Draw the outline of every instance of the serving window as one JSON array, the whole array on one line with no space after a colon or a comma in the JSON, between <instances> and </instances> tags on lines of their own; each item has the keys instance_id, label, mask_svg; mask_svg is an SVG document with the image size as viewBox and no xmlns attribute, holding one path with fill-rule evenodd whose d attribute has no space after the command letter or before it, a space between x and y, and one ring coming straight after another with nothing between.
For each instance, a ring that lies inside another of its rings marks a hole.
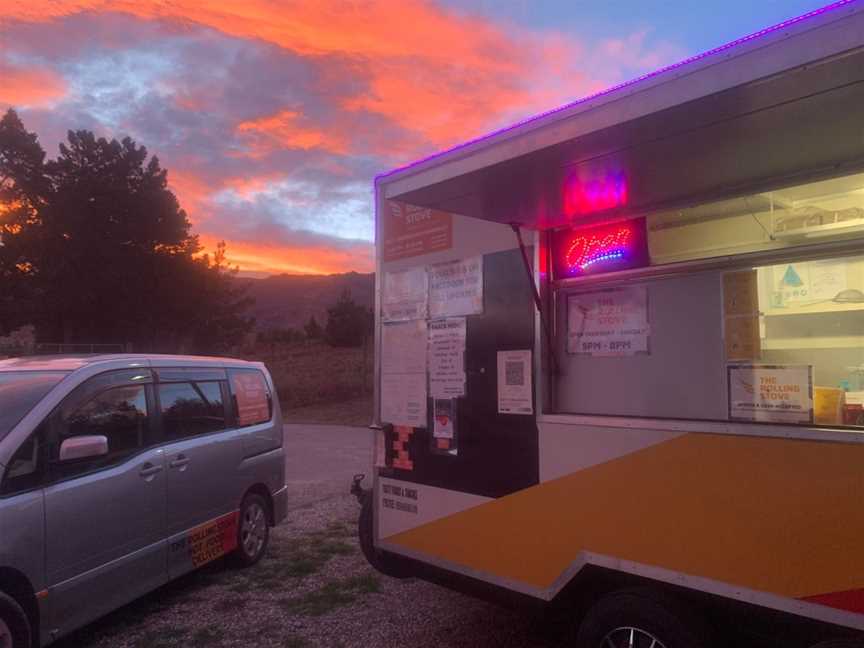
<instances>
[{"instance_id":1,"label":"serving window","mask_svg":"<svg viewBox=\"0 0 864 648\"><path fill-rule=\"evenodd\" d=\"M864 429L864 256L795 257L793 248L782 263L696 270L682 269L668 275L645 275L614 281L614 264L630 251L619 245L623 253L605 252L598 264L611 264L602 281L559 281L555 293L555 350L559 370L554 382L556 411L572 414L795 424ZM723 254L754 252L840 238L864 237L864 174L785 190L764 218L730 209L721 214L717 203L685 214L648 216L643 227L647 234L647 250L642 267ZM573 231L567 240L611 242L610 234ZM760 234L743 224L755 222Z\"/></svg>"}]
</instances>

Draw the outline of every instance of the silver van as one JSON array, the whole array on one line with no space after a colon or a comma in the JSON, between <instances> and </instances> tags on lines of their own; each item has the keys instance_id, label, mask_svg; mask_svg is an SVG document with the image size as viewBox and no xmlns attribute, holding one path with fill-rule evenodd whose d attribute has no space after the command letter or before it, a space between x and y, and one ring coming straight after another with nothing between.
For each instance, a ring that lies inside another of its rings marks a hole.
<instances>
[{"instance_id":1,"label":"silver van","mask_svg":"<svg viewBox=\"0 0 864 648\"><path fill-rule=\"evenodd\" d=\"M0 360L0 648L42 646L184 573L227 554L243 566L256 563L266 550L270 527L286 517L285 461L281 416L272 380L263 364L222 358L146 355L105 355L84 357L43 357Z\"/></svg>"}]
</instances>

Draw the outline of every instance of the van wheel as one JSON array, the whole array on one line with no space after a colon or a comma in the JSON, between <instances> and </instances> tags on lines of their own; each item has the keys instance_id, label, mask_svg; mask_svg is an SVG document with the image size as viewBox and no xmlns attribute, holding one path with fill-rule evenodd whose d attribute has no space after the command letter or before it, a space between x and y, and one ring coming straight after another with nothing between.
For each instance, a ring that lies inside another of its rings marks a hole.
<instances>
[{"instance_id":1,"label":"van wheel","mask_svg":"<svg viewBox=\"0 0 864 648\"><path fill-rule=\"evenodd\" d=\"M649 590L626 590L612 593L604 597L591 608L580 625L575 644L576 648L708 648L710 644L709 635L703 623L698 619L693 610L684 609L660 594Z\"/></svg>"},{"instance_id":2,"label":"van wheel","mask_svg":"<svg viewBox=\"0 0 864 648\"><path fill-rule=\"evenodd\" d=\"M411 575L406 565L396 556L379 551L374 545L374 523L372 491L367 489L362 496L362 503L358 523L358 535L362 552L369 563L374 569L385 575L396 578L406 578Z\"/></svg>"},{"instance_id":3,"label":"van wheel","mask_svg":"<svg viewBox=\"0 0 864 648\"><path fill-rule=\"evenodd\" d=\"M265 553L269 540L269 520L267 503L263 497L250 492L244 499L241 505L238 524L238 545L234 557L236 563L242 567L248 567L258 563Z\"/></svg>"},{"instance_id":4,"label":"van wheel","mask_svg":"<svg viewBox=\"0 0 864 648\"><path fill-rule=\"evenodd\" d=\"M0 592L0 648L31 648L31 630L28 618L19 604L12 598Z\"/></svg>"}]
</instances>

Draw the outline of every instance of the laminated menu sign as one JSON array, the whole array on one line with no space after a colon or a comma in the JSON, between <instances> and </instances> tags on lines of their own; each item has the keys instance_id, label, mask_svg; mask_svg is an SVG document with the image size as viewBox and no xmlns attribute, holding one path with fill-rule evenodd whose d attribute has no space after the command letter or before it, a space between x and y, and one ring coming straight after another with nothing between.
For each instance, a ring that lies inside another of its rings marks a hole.
<instances>
[{"instance_id":1,"label":"laminated menu sign","mask_svg":"<svg viewBox=\"0 0 864 648\"><path fill-rule=\"evenodd\" d=\"M383 374L381 378L381 419L390 424L422 428L427 426L426 374Z\"/></svg>"},{"instance_id":2,"label":"laminated menu sign","mask_svg":"<svg viewBox=\"0 0 864 648\"><path fill-rule=\"evenodd\" d=\"M427 424L427 354L427 325L425 320L413 320L413 321L384 324L382 328L381 375L381 401L382 421L396 425L425 428Z\"/></svg>"},{"instance_id":3,"label":"laminated menu sign","mask_svg":"<svg viewBox=\"0 0 864 648\"><path fill-rule=\"evenodd\" d=\"M402 320L425 319L427 311L428 285L427 272L425 267L420 267L398 272L389 272L384 275L384 284L382 310L383 321L397 321Z\"/></svg>"},{"instance_id":4,"label":"laminated menu sign","mask_svg":"<svg viewBox=\"0 0 864 648\"><path fill-rule=\"evenodd\" d=\"M415 321L383 324L382 329L381 369L383 374L421 373L425 376L427 368L427 324L425 320L413 320Z\"/></svg>"},{"instance_id":5,"label":"laminated menu sign","mask_svg":"<svg viewBox=\"0 0 864 648\"><path fill-rule=\"evenodd\" d=\"M429 285L429 318L439 318L479 314L483 312L483 258L479 256L462 260L438 264L430 266Z\"/></svg>"},{"instance_id":6,"label":"laminated menu sign","mask_svg":"<svg viewBox=\"0 0 864 648\"><path fill-rule=\"evenodd\" d=\"M430 392L432 397L446 399L464 396L465 392L466 377L464 363L464 358L466 339L466 319L462 317L431 321L429 325L429 347L428 356Z\"/></svg>"},{"instance_id":7,"label":"laminated menu sign","mask_svg":"<svg viewBox=\"0 0 864 648\"><path fill-rule=\"evenodd\" d=\"M643 285L571 295L568 301L568 332L567 347L568 353L598 356L630 356L639 353L648 353L650 328L648 320L647 289Z\"/></svg>"},{"instance_id":8,"label":"laminated menu sign","mask_svg":"<svg viewBox=\"0 0 864 648\"><path fill-rule=\"evenodd\" d=\"M729 392L729 414L731 419L754 421L786 423L812 423L814 419L813 402L813 369L811 365L780 365L734 364L728 366Z\"/></svg>"},{"instance_id":9,"label":"laminated menu sign","mask_svg":"<svg viewBox=\"0 0 864 648\"><path fill-rule=\"evenodd\" d=\"M531 350L517 350L515 351L498 351L497 356L498 412L502 414L516 414L529 415L533 414L532 391Z\"/></svg>"}]
</instances>

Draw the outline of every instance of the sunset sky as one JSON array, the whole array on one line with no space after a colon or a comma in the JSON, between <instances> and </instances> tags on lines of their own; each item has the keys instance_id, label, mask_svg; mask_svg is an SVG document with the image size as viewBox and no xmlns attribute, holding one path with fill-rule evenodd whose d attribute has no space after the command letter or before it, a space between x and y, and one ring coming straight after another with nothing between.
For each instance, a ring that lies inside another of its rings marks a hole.
<instances>
[{"instance_id":1,"label":"sunset sky","mask_svg":"<svg viewBox=\"0 0 864 648\"><path fill-rule=\"evenodd\" d=\"M0 111L14 106L52 158L67 129L87 128L108 137L130 136L156 154L169 171L170 183L206 246L226 239L229 258L247 274L324 273L372 270L372 181L375 174L542 111L826 4L824 0L388 0L0 0Z\"/></svg>"}]
</instances>

